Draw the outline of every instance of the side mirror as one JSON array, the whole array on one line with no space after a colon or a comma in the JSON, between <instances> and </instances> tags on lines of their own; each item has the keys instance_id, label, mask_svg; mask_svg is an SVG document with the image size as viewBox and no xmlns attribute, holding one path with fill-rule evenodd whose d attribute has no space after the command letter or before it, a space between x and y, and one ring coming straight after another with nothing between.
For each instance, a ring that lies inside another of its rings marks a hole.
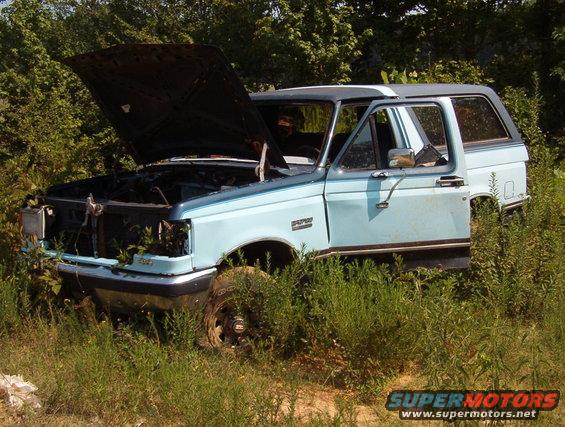
<instances>
[{"instance_id":1,"label":"side mirror","mask_svg":"<svg viewBox=\"0 0 565 427\"><path fill-rule=\"evenodd\" d=\"M410 148L399 148L395 149L388 150L388 164L389 168L403 168L407 167L409 168L414 167L416 163L414 150Z\"/></svg>"}]
</instances>

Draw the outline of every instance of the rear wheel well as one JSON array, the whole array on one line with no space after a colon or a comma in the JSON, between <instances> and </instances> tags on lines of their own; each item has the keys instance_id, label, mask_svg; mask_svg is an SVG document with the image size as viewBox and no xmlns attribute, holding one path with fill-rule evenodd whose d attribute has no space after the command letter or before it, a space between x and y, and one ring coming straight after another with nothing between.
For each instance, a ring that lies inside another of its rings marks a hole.
<instances>
[{"instance_id":1,"label":"rear wheel well","mask_svg":"<svg viewBox=\"0 0 565 427\"><path fill-rule=\"evenodd\" d=\"M295 256L295 252L293 248L284 242L269 240L259 241L247 244L233 251L224 257L221 266L225 267L231 264L255 266L258 262L262 269L266 269L267 265L271 268L282 268L291 263Z\"/></svg>"},{"instance_id":2,"label":"rear wheel well","mask_svg":"<svg viewBox=\"0 0 565 427\"><path fill-rule=\"evenodd\" d=\"M479 195L474 197L470 200L471 214L474 218L478 205L486 203L494 203L498 204L497 200L491 195L487 195L485 194L483 195Z\"/></svg>"}]
</instances>

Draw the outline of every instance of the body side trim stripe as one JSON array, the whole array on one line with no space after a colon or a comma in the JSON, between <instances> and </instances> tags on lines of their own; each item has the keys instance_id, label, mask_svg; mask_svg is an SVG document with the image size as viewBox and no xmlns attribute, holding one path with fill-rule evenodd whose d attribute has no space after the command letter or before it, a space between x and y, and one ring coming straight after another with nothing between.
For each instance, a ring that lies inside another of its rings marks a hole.
<instances>
[{"instance_id":1,"label":"body side trim stripe","mask_svg":"<svg viewBox=\"0 0 565 427\"><path fill-rule=\"evenodd\" d=\"M434 249L443 249L465 247L470 247L470 239L452 239L450 240L444 240L391 244L356 246L333 247L323 251L319 251L316 257L324 257L333 254L349 255L360 254L376 254L400 252L415 251L420 251Z\"/></svg>"},{"instance_id":2,"label":"body side trim stripe","mask_svg":"<svg viewBox=\"0 0 565 427\"><path fill-rule=\"evenodd\" d=\"M521 207L526 203L528 199L527 198L525 199L519 200L515 202L504 205L501 207L505 210L510 210L515 209Z\"/></svg>"}]
</instances>

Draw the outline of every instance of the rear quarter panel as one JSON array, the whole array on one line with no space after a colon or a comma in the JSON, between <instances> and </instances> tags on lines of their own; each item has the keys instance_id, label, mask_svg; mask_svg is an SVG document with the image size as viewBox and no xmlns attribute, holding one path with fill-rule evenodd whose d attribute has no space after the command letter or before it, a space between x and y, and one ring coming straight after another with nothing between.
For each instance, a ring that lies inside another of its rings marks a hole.
<instances>
[{"instance_id":1,"label":"rear quarter panel","mask_svg":"<svg viewBox=\"0 0 565 427\"><path fill-rule=\"evenodd\" d=\"M501 144L491 143L483 146L475 146L469 145L465 146L465 156L467 165L471 199L484 196L496 197L501 207L522 201L527 196L526 165L528 158L527 149L523 143Z\"/></svg>"},{"instance_id":2,"label":"rear quarter panel","mask_svg":"<svg viewBox=\"0 0 565 427\"><path fill-rule=\"evenodd\" d=\"M527 183L526 164L529 158L527 150L522 138L509 113L497 94L491 88L481 88L482 96L487 98L498 115L509 135L509 141L492 141L476 144L464 144L465 155L468 171L471 199L483 196L496 197L502 207L523 201L527 196ZM494 195L492 189L494 183Z\"/></svg>"}]
</instances>

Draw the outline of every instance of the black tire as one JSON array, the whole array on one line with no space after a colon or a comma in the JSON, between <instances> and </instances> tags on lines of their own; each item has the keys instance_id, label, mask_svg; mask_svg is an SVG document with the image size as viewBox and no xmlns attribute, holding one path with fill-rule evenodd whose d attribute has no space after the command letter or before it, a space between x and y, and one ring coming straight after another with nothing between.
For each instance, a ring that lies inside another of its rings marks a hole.
<instances>
[{"instance_id":1,"label":"black tire","mask_svg":"<svg viewBox=\"0 0 565 427\"><path fill-rule=\"evenodd\" d=\"M211 294L206 305L204 313L204 332L203 343L205 347L217 349L221 351L245 351L250 349L253 338L249 333L249 327L248 323L252 320L249 313L242 314L237 312L233 298L236 285L236 277L242 277L252 285L253 275L266 274L251 267L237 267L225 271L216 277Z\"/></svg>"}]
</instances>

